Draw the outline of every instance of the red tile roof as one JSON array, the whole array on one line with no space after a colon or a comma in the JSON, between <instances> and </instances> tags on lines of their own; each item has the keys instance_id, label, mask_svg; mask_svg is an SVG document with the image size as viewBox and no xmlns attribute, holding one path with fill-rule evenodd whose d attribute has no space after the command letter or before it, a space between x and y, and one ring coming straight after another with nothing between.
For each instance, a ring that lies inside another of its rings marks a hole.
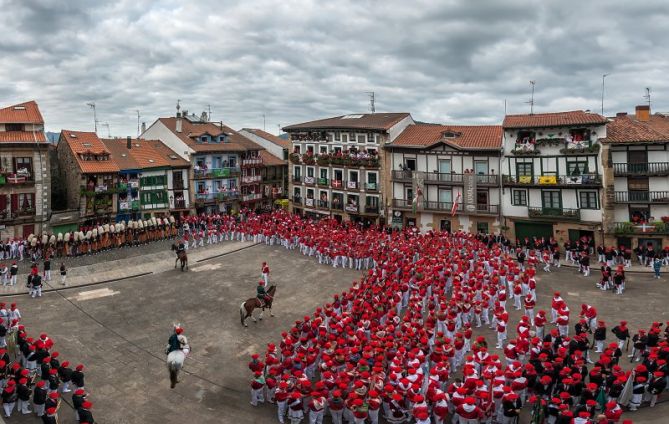
<instances>
[{"instance_id":1,"label":"red tile roof","mask_svg":"<svg viewBox=\"0 0 669 424\"><path fill-rule=\"evenodd\" d=\"M102 141L112 154L112 158L116 161L121 169L149 169L170 166L167 158L160 152L156 150L151 142L155 142L158 140L131 139L131 149L127 149L127 139L103 139Z\"/></svg>"},{"instance_id":2,"label":"red tile roof","mask_svg":"<svg viewBox=\"0 0 669 424\"><path fill-rule=\"evenodd\" d=\"M259 154L263 160L263 164L266 166L278 166L285 165L287 164L287 160L282 160L273 155L266 150L260 150Z\"/></svg>"},{"instance_id":3,"label":"red tile roof","mask_svg":"<svg viewBox=\"0 0 669 424\"><path fill-rule=\"evenodd\" d=\"M570 111L566 112L547 113L533 114L509 115L505 117L502 127L506 128L531 128L558 127L580 125L589 125L604 124L608 121L604 116L594 113L582 111Z\"/></svg>"},{"instance_id":4,"label":"red tile roof","mask_svg":"<svg viewBox=\"0 0 669 424\"><path fill-rule=\"evenodd\" d=\"M607 126L607 138L599 140L606 143L624 143L647 142L665 142L669 141L669 117L658 114L650 116L648 121L643 121L637 120L635 116L631 116L625 115L621 116L617 116L611 120Z\"/></svg>"},{"instance_id":5,"label":"red tile roof","mask_svg":"<svg viewBox=\"0 0 669 424\"><path fill-rule=\"evenodd\" d=\"M169 166L182 168L185 167L190 167L190 163L178 155L165 144L159 140L141 140L151 145L155 151L165 159Z\"/></svg>"},{"instance_id":6,"label":"red tile roof","mask_svg":"<svg viewBox=\"0 0 669 424\"><path fill-rule=\"evenodd\" d=\"M247 131L257 136L266 140L283 148L287 149L291 149L291 141L288 139L284 139L272 134L265 131L259 129L247 128L243 128L244 131Z\"/></svg>"},{"instance_id":7,"label":"red tile roof","mask_svg":"<svg viewBox=\"0 0 669 424\"><path fill-rule=\"evenodd\" d=\"M351 129L378 130L387 131L403 119L411 115L408 113L375 113L373 114L351 114L291 125L283 128L284 131L292 131L310 129Z\"/></svg>"},{"instance_id":8,"label":"red tile roof","mask_svg":"<svg viewBox=\"0 0 669 424\"><path fill-rule=\"evenodd\" d=\"M158 119L164 125L192 149L198 152L240 152L256 150L260 150L262 147L238 133L228 126L210 122L192 122L186 118L182 118L182 132L176 132L176 117ZM218 135L224 132L228 134L229 142L225 143L199 143L192 138L207 133L213 135Z\"/></svg>"},{"instance_id":9,"label":"red tile roof","mask_svg":"<svg viewBox=\"0 0 669 424\"><path fill-rule=\"evenodd\" d=\"M46 137L43 131L28 132L24 131L6 131L4 132L0 132L0 142L15 142L36 143L34 142L46 143Z\"/></svg>"},{"instance_id":10,"label":"red tile roof","mask_svg":"<svg viewBox=\"0 0 669 424\"><path fill-rule=\"evenodd\" d=\"M14 105L0 109L0 124L8 123L39 124L43 125L44 121L37 104L35 101L30 101Z\"/></svg>"},{"instance_id":11,"label":"red tile roof","mask_svg":"<svg viewBox=\"0 0 669 424\"><path fill-rule=\"evenodd\" d=\"M444 143L458 149L471 150L494 150L501 149L502 145L502 127L498 125L467 126L459 125L417 124L408 126L388 147L416 147L416 148L433 146L438 143Z\"/></svg>"},{"instance_id":12,"label":"red tile roof","mask_svg":"<svg viewBox=\"0 0 669 424\"><path fill-rule=\"evenodd\" d=\"M81 159L80 154L84 153L99 154L103 153L112 154L98 137L96 133L92 132L83 132L79 131L61 130L60 142L66 142L72 151L82 173L114 173L120 170L118 165L111 156L109 160L101 161L94 160L88 161Z\"/></svg>"}]
</instances>

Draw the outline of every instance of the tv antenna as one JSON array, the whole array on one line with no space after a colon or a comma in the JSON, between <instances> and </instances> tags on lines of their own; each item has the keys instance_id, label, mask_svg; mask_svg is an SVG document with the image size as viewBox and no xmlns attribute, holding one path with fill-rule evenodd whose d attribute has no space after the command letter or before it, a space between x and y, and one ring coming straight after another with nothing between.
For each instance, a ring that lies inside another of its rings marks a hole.
<instances>
[{"instance_id":1,"label":"tv antenna","mask_svg":"<svg viewBox=\"0 0 669 424\"><path fill-rule=\"evenodd\" d=\"M140 116L141 118L140 111L138 110L136 110L137 116L137 135L138 139L140 135Z\"/></svg>"},{"instance_id":2,"label":"tv antenna","mask_svg":"<svg viewBox=\"0 0 669 424\"><path fill-rule=\"evenodd\" d=\"M211 106L210 104L206 105L208 106L208 120L210 123L212 119L211 118Z\"/></svg>"},{"instance_id":3,"label":"tv antenna","mask_svg":"<svg viewBox=\"0 0 669 424\"><path fill-rule=\"evenodd\" d=\"M642 97L647 101L649 108L651 105L651 89L650 87L646 87L645 90L646 90L646 94Z\"/></svg>"},{"instance_id":4,"label":"tv antenna","mask_svg":"<svg viewBox=\"0 0 669 424\"><path fill-rule=\"evenodd\" d=\"M263 131L266 131L266 115L263 111L262 115L263 119Z\"/></svg>"},{"instance_id":5,"label":"tv antenna","mask_svg":"<svg viewBox=\"0 0 669 424\"><path fill-rule=\"evenodd\" d=\"M534 99L535 87L536 82L534 80L530 80L531 90L531 96L529 101L527 102L526 103L530 105L530 114L533 114Z\"/></svg>"},{"instance_id":6,"label":"tv antenna","mask_svg":"<svg viewBox=\"0 0 669 424\"><path fill-rule=\"evenodd\" d=\"M372 114L375 113L375 92L371 91L365 93L368 94L370 102L370 110Z\"/></svg>"},{"instance_id":7,"label":"tv antenna","mask_svg":"<svg viewBox=\"0 0 669 424\"><path fill-rule=\"evenodd\" d=\"M102 127L106 127L107 128L108 138L111 138L110 127L109 123L107 122L101 124Z\"/></svg>"},{"instance_id":8,"label":"tv antenna","mask_svg":"<svg viewBox=\"0 0 669 424\"><path fill-rule=\"evenodd\" d=\"M92 108L94 116L94 125L95 133L97 133L97 126L98 122L96 112L96 106L95 102L91 102L86 104L91 108Z\"/></svg>"}]
</instances>

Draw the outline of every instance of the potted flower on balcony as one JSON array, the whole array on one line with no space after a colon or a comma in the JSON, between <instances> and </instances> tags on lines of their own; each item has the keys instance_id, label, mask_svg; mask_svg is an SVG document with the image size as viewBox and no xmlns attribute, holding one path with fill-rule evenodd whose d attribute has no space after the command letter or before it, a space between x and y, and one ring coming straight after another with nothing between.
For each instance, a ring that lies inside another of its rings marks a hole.
<instances>
[{"instance_id":1,"label":"potted flower on balcony","mask_svg":"<svg viewBox=\"0 0 669 424\"><path fill-rule=\"evenodd\" d=\"M316 161L319 166L327 166L330 162L330 155L326 154L322 154L317 156Z\"/></svg>"},{"instance_id":2,"label":"potted flower on balcony","mask_svg":"<svg viewBox=\"0 0 669 424\"><path fill-rule=\"evenodd\" d=\"M666 224L669 224L669 216L662 216L661 219L662 222Z\"/></svg>"},{"instance_id":3,"label":"potted flower on balcony","mask_svg":"<svg viewBox=\"0 0 669 424\"><path fill-rule=\"evenodd\" d=\"M315 159L314 158L313 153L309 152L302 154L302 162L308 165L312 165L315 163Z\"/></svg>"},{"instance_id":4,"label":"potted flower on balcony","mask_svg":"<svg viewBox=\"0 0 669 424\"><path fill-rule=\"evenodd\" d=\"M291 163L298 164L300 163L300 155L297 153L291 153L289 156Z\"/></svg>"}]
</instances>

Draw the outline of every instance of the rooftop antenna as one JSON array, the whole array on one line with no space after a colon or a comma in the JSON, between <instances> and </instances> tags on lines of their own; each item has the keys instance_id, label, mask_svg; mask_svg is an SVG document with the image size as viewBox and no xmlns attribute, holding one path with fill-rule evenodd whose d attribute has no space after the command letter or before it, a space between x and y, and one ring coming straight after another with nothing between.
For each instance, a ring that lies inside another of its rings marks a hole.
<instances>
[{"instance_id":1,"label":"rooftop antenna","mask_svg":"<svg viewBox=\"0 0 669 424\"><path fill-rule=\"evenodd\" d=\"M108 134L108 138L111 138L110 127L109 123L107 122L101 124L102 127L106 127L107 129Z\"/></svg>"},{"instance_id":2,"label":"rooftop antenna","mask_svg":"<svg viewBox=\"0 0 669 424\"><path fill-rule=\"evenodd\" d=\"M605 85L605 78L610 74L606 73L602 75L602 83L601 102L601 115L604 116L604 105Z\"/></svg>"},{"instance_id":3,"label":"rooftop antenna","mask_svg":"<svg viewBox=\"0 0 669 424\"><path fill-rule=\"evenodd\" d=\"M263 131L266 131L266 115L263 111L262 115L263 119Z\"/></svg>"},{"instance_id":4,"label":"rooftop antenna","mask_svg":"<svg viewBox=\"0 0 669 424\"><path fill-rule=\"evenodd\" d=\"M370 101L370 110L372 114L375 113L375 92L371 91L365 93L368 94Z\"/></svg>"},{"instance_id":5,"label":"rooftop antenna","mask_svg":"<svg viewBox=\"0 0 669 424\"><path fill-rule=\"evenodd\" d=\"M94 123L95 133L97 133L97 126L98 122L96 112L96 106L95 102L91 102L86 104L91 108L92 108L94 115Z\"/></svg>"},{"instance_id":6,"label":"rooftop antenna","mask_svg":"<svg viewBox=\"0 0 669 424\"><path fill-rule=\"evenodd\" d=\"M642 97L646 99L649 107L651 106L651 89L650 87L646 87L645 90L646 90L646 94Z\"/></svg>"},{"instance_id":7,"label":"rooftop antenna","mask_svg":"<svg viewBox=\"0 0 669 424\"><path fill-rule=\"evenodd\" d=\"M180 98L179 100L178 98L176 107L177 113L177 117L178 117L182 116L180 114L181 105L180 107Z\"/></svg>"},{"instance_id":8,"label":"rooftop antenna","mask_svg":"<svg viewBox=\"0 0 669 424\"><path fill-rule=\"evenodd\" d=\"M529 101L527 102L530 106L530 114L533 114L534 99L535 87L535 83L537 83L533 80L530 81L531 89L531 97Z\"/></svg>"},{"instance_id":9,"label":"rooftop antenna","mask_svg":"<svg viewBox=\"0 0 669 424\"><path fill-rule=\"evenodd\" d=\"M210 123L211 119L211 106L210 104L206 105L208 106L208 120Z\"/></svg>"},{"instance_id":10,"label":"rooftop antenna","mask_svg":"<svg viewBox=\"0 0 669 424\"><path fill-rule=\"evenodd\" d=\"M141 118L140 111L138 110L136 110L137 116L137 135L138 139L140 135L140 116Z\"/></svg>"}]
</instances>

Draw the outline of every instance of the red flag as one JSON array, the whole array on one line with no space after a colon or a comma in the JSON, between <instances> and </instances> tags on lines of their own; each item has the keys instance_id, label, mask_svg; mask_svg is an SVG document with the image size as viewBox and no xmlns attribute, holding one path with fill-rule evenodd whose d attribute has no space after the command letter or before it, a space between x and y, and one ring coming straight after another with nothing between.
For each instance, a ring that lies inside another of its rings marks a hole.
<instances>
[{"instance_id":1,"label":"red flag","mask_svg":"<svg viewBox=\"0 0 669 424\"><path fill-rule=\"evenodd\" d=\"M451 215L454 217L458 208L461 195L462 194L458 193L452 207L451 211Z\"/></svg>"}]
</instances>

